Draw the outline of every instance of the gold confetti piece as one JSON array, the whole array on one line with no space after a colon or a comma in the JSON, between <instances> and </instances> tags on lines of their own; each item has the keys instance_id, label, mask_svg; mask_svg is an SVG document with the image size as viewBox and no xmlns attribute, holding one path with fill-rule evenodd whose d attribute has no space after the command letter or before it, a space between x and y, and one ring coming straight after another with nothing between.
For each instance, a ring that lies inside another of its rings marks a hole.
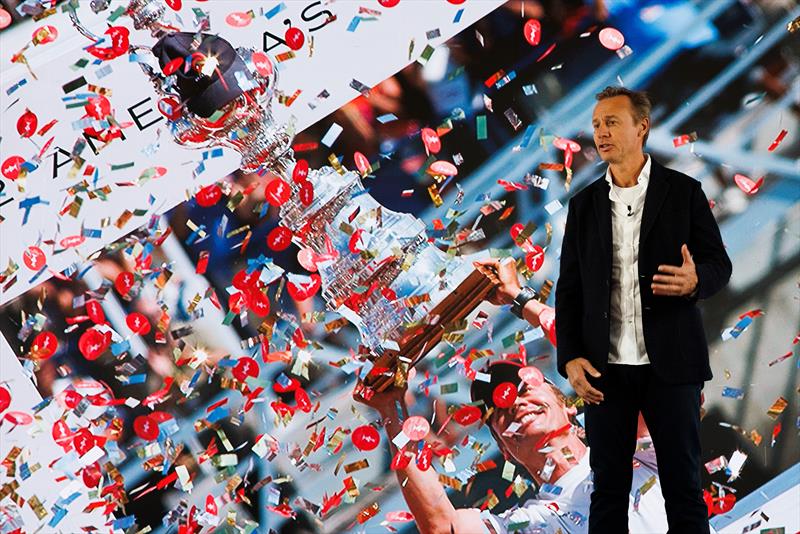
<instances>
[{"instance_id":1,"label":"gold confetti piece","mask_svg":"<svg viewBox=\"0 0 800 534\"><path fill-rule=\"evenodd\" d=\"M343 327L347 325L349 321L345 318L340 318L333 321L327 322L324 326L326 333L330 333L338 330Z\"/></svg>"},{"instance_id":2,"label":"gold confetti piece","mask_svg":"<svg viewBox=\"0 0 800 534\"><path fill-rule=\"evenodd\" d=\"M118 229L122 229L127 223L131 218L134 214L132 212L126 209L117 219L114 224Z\"/></svg>"},{"instance_id":3,"label":"gold confetti piece","mask_svg":"<svg viewBox=\"0 0 800 534\"><path fill-rule=\"evenodd\" d=\"M28 500L28 504L34 512L39 520L43 519L47 514L46 510L36 495L32 495Z\"/></svg>"},{"instance_id":4,"label":"gold confetti piece","mask_svg":"<svg viewBox=\"0 0 800 534\"><path fill-rule=\"evenodd\" d=\"M348 477L343 480L343 484L346 491L349 496L353 498L358 497L360 493L352 477Z\"/></svg>"},{"instance_id":5,"label":"gold confetti piece","mask_svg":"<svg viewBox=\"0 0 800 534\"><path fill-rule=\"evenodd\" d=\"M657 480L655 475L651 475L642 485L639 489L640 490L640 494L643 495L652 488L655 484Z\"/></svg>"},{"instance_id":6,"label":"gold confetti piece","mask_svg":"<svg viewBox=\"0 0 800 534\"><path fill-rule=\"evenodd\" d=\"M444 474L439 474L439 481L444 485L454 489L460 492L464 484L460 480L453 477L448 476Z\"/></svg>"},{"instance_id":7,"label":"gold confetti piece","mask_svg":"<svg viewBox=\"0 0 800 534\"><path fill-rule=\"evenodd\" d=\"M788 401L781 395L772 405L767 412L767 415L775 421L783 412L788 405Z\"/></svg>"},{"instance_id":8,"label":"gold confetti piece","mask_svg":"<svg viewBox=\"0 0 800 534\"><path fill-rule=\"evenodd\" d=\"M348 474L369 467L368 459L363 459L344 465L344 471Z\"/></svg>"}]
</instances>

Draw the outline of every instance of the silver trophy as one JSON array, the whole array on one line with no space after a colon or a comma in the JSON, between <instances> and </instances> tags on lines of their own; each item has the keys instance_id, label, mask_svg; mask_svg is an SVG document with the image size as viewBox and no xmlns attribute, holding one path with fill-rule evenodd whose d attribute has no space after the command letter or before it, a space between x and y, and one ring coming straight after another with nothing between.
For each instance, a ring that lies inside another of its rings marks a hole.
<instances>
[{"instance_id":1,"label":"silver trophy","mask_svg":"<svg viewBox=\"0 0 800 534\"><path fill-rule=\"evenodd\" d=\"M130 53L151 53L159 59L160 69L146 63L139 63L162 99L158 106L166 106L172 134L179 145L201 148L224 146L234 149L242 155L241 168L247 172L267 170L277 175L291 192L280 208L280 224L293 232L293 242L313 258L322 282L322 295L328 307L353 323L360 333L364 350L374 365L362 382L377 392L405 381L408 369L429 353L449 330L464 330L463 321L499 283L492 268L476 267L465 258L448 254L429 242L424 223L411 215L387 210L364 189L359 175L343 168L323 167L296 181L292 175L296 164L291 146L292 130L274 122L269 107L276 93L277 76L265 54L249 49L234 47L218 36L172 32L162 18L165 12L162 0L132 0L127 11L137 29L149 29L159 40L154 47L130 46ZM172 66L175 60L200 54L197 64Z\"/></svg>"}]
</instances>

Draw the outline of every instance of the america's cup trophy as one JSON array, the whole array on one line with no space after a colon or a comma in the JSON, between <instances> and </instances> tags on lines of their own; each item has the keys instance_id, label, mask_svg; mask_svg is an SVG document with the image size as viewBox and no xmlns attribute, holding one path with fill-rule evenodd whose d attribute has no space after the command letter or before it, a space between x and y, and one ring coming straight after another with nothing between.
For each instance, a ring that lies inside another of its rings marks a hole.
<instances>
[{"instance_id":1,"label":"america's cup trophy","mask_svg":"<svg viewBox=\"0 0 800 534\"><path fill-rule=\"evenodd\" d=\"M408 370L433 349L447 331L467 317L499 283L493 268L477 267L466 257L449 255L429 241L423 222L410 214L398 213L381 206L364 188L359 175L340 166L309 171L304 161L297 162L290 147L293 132L274 121L269 107L276 93L277 72L264 52L234 47L221 37L201 32L182 32L162 20L166 11L162 0L132 0L127 11L137 29L149 29L158 40L152 48L131 45L130 52L139 55L149 52L154 56L152 62L139 62L161 96L160 109L166 109L174 139L181 145L196 147L226 146L242 154L241 168L248 172L268 170L276 176L266 189L267 200L280 206L281 225L291 231L293 241L300 249L301 263L311 271L318 271L326 304L354 324L361 334L362 348L373 364L362 383L378 392L394 384L404 384ZM546 299L549 288L540 298Z\"/></svg>"}]
</instances>

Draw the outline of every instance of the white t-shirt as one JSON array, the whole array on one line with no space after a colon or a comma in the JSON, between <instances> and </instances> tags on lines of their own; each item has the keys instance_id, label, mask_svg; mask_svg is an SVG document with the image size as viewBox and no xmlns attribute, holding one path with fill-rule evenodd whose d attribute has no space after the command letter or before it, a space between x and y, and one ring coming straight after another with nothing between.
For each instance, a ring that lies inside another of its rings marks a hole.
<instances>
[{"instance_id":1,"label":"white t-shirt","mask_svg":"<svg viewBox=\"0 0 800 534\"><path fill-rule=\"evenodd\" d=\"M552 484L562 489L558 495L540 491L535 498L527 500L523 505L512 508L499 515L493 515L486 510L481 513L487 532L501 534L512 532L522 534L556 534L560 531L565 534L579 534L588 532L588 519L590 504L590 497L593 487L589 462L589 447L579 463ZM635 463L629 503L629 529L632 534L650 534L667 532L668 528L663 498L658 478L655 450L651 447L643 451L637 451L634 456ZM635 494L652 476L656 476L655 483L640 495L637 510L634 510ZM509 530L526 521L528 526Z\"/></svg>"}]
</instances>

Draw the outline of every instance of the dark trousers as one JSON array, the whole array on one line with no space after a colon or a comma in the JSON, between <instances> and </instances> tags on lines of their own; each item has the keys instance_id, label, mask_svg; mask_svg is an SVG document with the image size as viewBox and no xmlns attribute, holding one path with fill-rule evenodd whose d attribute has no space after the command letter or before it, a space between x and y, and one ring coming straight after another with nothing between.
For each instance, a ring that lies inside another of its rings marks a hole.
<instances>
[{"instance_id":1,"label":"dark trousers","mask_svg":"<svg viewBox=\"0 0 800 534\"><path fill-rule=\"evenodd\" d=\"M627 365L609 364L599 378L588 377L593 386L603 392L605 400L598 405L587 404L585 410L586 435L590 450L590 462L594 481L589 518L589 534L623 534L628 532L628 511L632 480L632 457L635 451L638 413L642 412L653 441L657 458L659 478L665 505L670 534L709 534L707 509L702 496L701 471L701 448L699 434L700 395L703 383L673 385L664 383L653 372L650 365Z\"/></svg>"}]
</instances>

